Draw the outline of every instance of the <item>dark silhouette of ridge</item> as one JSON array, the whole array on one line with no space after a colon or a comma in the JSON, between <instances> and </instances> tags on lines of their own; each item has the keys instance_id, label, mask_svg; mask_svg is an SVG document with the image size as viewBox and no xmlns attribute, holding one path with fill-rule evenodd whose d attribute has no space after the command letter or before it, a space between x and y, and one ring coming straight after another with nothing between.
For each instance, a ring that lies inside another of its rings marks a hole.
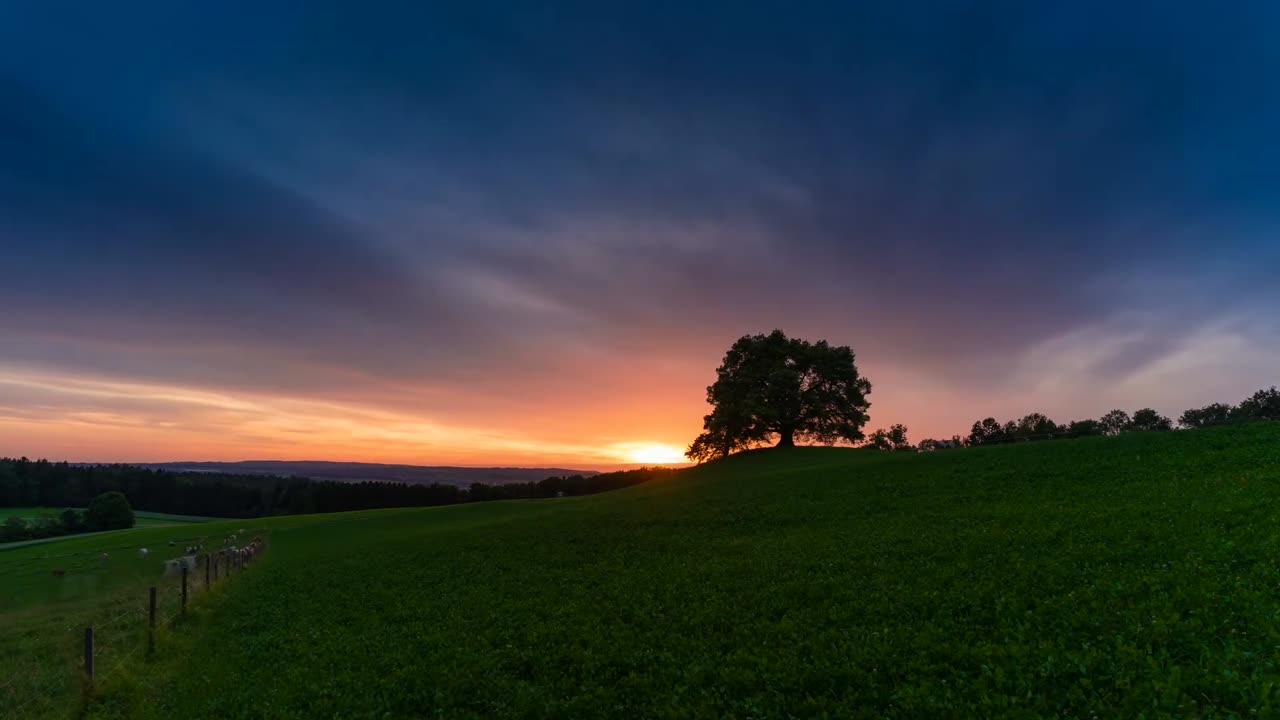
<instances>
[{"instance_id":1,"label":"dark silhouette of ridge","mask_svg":"<svg viewBox=\"0 0 1280 720\"><path fill-rule=\"evenodd\" d=\"M135 464L140 467L178 472L200 472L297 477L345 482L377 481L429 485L435 483L465 487L475 483L499 485L540 481L549 477L581 475L586 476L597 475L598 471L556 468L427 466L349 462L252 460L235 462L190 461Z\"/></svg>"}]
</instances>

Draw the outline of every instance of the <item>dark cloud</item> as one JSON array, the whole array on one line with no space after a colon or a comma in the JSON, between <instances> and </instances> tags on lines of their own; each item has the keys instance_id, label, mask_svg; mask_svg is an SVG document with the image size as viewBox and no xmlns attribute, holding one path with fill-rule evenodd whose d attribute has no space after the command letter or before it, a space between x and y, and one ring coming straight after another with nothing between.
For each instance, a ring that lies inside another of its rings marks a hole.
<instances>
[{"instance_id":1,"label":"dark cloud","mask_svg":"<svg viewBox=\"0 0 1280 720\"><path fill-rule=\"evenodd\" d=\"M0 153L14 160L0 172L0 207L5 213L7 241L0 248L8 279L0 290L6 328L83 337L202 344L219 342L324 348L341 353L352 340L375 343L427 328L445 338L462 326L449 302L417 273L367 242L355 227L268 180L184 148L72 120L45 99L12 82L0 86L6 109L0 120Z\"/></svg>"}]
</instances>

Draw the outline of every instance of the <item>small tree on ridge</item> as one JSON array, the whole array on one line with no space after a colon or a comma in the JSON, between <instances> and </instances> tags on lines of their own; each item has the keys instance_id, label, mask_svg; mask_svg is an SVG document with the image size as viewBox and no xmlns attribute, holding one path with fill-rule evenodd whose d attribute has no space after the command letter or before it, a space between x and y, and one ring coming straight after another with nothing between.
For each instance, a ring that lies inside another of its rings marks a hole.
<instances>
[{"instance_id":1,"label":"small tree on ridge","mask_svg":"<svg viewBox=\"0 0 1280 720\"><path fill-rule=\"evenodd\" d=\"M1098 423L1105 435L1119 435L1132 429L1132 421L1128 413L1123 410L1116 409L1109 412L1104 415L1099 419Z\"/></svg>"},{"instance_id":2,"label":"small tree on ridge","mask_svg":"<svg viewBox=\"0 0 1280 720\"><path fill-rule=\"evenodd\" d=\"M1161 415L1155 410L1151 408L1143 408L1134 413L1131 424L1131 429L1138 431L1152 432L1155 431L1168 431L1173 429L1172 421L1168 418Z\"/></svg>"},{"instance_id":3,"label":"small tree on ridge","mask_svg":"<svg viewBox=\"0 0 1280 720\"><path fill-rule=\"evenodd\" d=\"M1214 403L1201 408L1194 408L1184 411L1178 420L1178 424L1185 428L1196 428L1208 425L1224 424L1231 421L1237 412L1237 407L1222 403Z\"/></svg>"},{"instance_id":4,"label":"small tree on ridge","mask_svg":"<svg viewBox=\"0 0 1280 720\"><path fill-rule=\"evenodd\" d=\"M1271 388L1258 391L1242 402L1237 409L1237 416L1243 419L1257 419L1280 420L1280 391L1273 385Z\"/></svg>"}]
</instances>

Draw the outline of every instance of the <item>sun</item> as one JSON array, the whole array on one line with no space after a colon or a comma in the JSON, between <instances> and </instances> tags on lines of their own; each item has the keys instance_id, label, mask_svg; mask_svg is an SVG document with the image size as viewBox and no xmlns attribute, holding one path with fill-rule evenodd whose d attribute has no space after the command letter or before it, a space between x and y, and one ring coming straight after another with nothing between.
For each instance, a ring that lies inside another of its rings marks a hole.
<instances>
[{"instance_id":1,"label":"sun","mask_svg":"<svg viewBox=\"0 0 1280 720\"><path fill-rule=\"evenodd\" d=\"M641 464L674 464L687 462L683 449L670 445L658 443L646 443L634 445L626 450L626 457L631 462Z\"/></svg>"}]
</instances>

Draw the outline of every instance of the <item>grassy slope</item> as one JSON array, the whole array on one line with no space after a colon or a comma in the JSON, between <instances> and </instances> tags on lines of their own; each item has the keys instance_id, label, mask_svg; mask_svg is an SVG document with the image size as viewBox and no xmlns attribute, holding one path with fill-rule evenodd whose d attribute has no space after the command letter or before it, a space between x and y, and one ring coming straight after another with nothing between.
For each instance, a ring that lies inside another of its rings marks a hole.
<instances>
[{"instance_id":1,"label":"grassy slope","mask_svg":"<svg viewBox=\"0 0 1280 720\"><path fill-rule=\"evenodd\" d=\"M200 523L217 521L223 518L165 513L146 511L135 511L135 517L140 526L165 524L181 524ZM142 522L146 520L146 525Z\"/></svg>"},{"instance_id":2,"label":"grassy slope","mask_svg":"<svg viewBox=\"0 0 1280 720\"><path fill-rule=\"evenodd\" d=\"M219 518L139 511L135 511L135 527L127 530L102 531L95 533L82 533L6 543L0 543L0 553L34 545L43 545L108 533L119 533L141 528L178 526L217 521ZM28 507L26 508L0 508L0 522L12 515L30 521L44 517L57 518L63 509ZM2 591L0 591L0 610L4 604ZM41 550L41 554L48 555L53 551ZM0 560L0 570L5 564Z\"/></svg>"},{"instance_id":3,"label":"grassy slope","mask_svg":"<svg viewBox=\"0 0 1280 720\"><path fill-rule=\"evenodd\" d=\"M547 717L1024 716L1269 714L1276 711L1280 595L1280 423L1246 428L1035 444L914 456L806 448L748 454L690 471L677 481L583 499L467 506L367 517L276 531L270 555L165 647L151 671L108 692L95 714L164 717Z\"/></svg>"},{"instance_id":4,"label":"grassy slope","mask_svg":"<svg viewBox=\"0 0 1280 720\"><path fill-rule=\"evenodd\" d=\"M44 516L55 517L62 509L57 509L37 507L0 507L0 521L8 518L14 516L29 520Z\"/></svg>"},{"instance_id":5,"label":"grassy slope","mask_svg":"<svg viewBox=\"0 0 1280 720\"><path fill-rule=\"evenodd\" d=\"M135 511L135 518L139 527L167 524L193 523L214 521L220 518L141 511ZM29 521L45 517L56 519L65 508L29 507L0 507L0 521L12 516L19 517Z\"/></svg>"},{"instance_id":6,"label":"grassy slope","mask_svg":"<svg viewBox=\"0 0 1280 720\"><path fill-rule=\"evenodd\" d=\"M135 511L135 528L157 527L217 521L222 518L172 514L144 511ZM57 519L64 508L32 507L0 507L0 523L9 517L19 517L29 522L42 518ZM43 544L73 538L83 534L60 536L8 543L0 543L0 551L12 549L26 545Z\"/></svg>"},{"instance_id":7,"label":"grassy slope","mask_svg":"<svg viewBox=\"0 0 1280 720\"><path fill-rule=\"evenodd\" d=\"M371 517L385 518L402 511L377 511L336 515L297 516L249 520L224 520L197 525L193 522L167 522L158 526L68 536L39 544L13 543L0 548L0 720L69 716L80 698L75 670L79 665L82 627L90 624L98 628L98 665L101 671L115 669L128 654L136 655L146 634L144 609L149 585L159 586L158 612L161 618L175 613L180 605L179 578L162 576L163 561L181 554L182 547L208 537L211 550L219 548L225 535L244 529L250 534L299 525L344 522ZM203 604L203 572L192 578L193 603ZM143 558L136 551L145 546L152 552ZM51 574L55 568L65 573L60 577ZM195 516L168 516L191 519Z\"/></svg>"}]
</instances>

